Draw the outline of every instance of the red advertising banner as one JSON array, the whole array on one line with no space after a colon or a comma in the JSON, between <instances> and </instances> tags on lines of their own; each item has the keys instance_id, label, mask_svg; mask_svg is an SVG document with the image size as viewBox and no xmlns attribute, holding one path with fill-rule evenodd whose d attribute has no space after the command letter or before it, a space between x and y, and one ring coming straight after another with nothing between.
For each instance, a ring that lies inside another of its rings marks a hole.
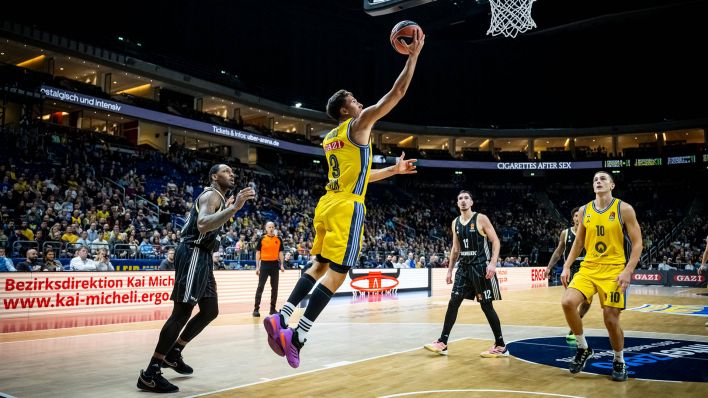
<instances>
[{"instance_id":1,"label":"red advertising banner","mask_svg":"<svg viewBox=\"0 0 708 398\"><path fill-rule=\"evenodd\" d=\"M139 272L114 272L102 273L92 272L28 273L13 272L0 274L0 318L5 319L10 318L45 315L160 308L173 305L169 299L174 283L174 271L141 271ZM258 281L254 271L214 271L220 303L253 302ZM298 279L301 271L289 270L281 275L279 285L280 291L291 291Z\"/></svg>"},{"instance_id":2,"label":"red advertising banner","mask_svg":"<svg viewBox=\"0 0 708 398\"><path fill-rule=\"evenodd\" d=\"M517 290L537 288L548 288L548 280L544 277L545 267L498 267L496 270L498 280L502 291L511 290ZM432 269L433 273L432 278L433 292L433 296L440 295L447 295L451 292L452 284L448 285L446 282L447 269L443 268ZM453 282L454 280L454 272L453 274Z\"/></svg>"}]
</instances>

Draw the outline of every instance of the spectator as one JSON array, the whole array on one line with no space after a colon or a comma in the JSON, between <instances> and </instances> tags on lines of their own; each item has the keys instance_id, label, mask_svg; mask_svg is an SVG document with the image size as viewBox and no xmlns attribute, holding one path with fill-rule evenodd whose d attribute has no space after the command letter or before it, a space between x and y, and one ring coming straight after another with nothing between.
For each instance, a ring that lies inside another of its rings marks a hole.
<instances>
[{"instance_id":1,"label":"spectator","mask_svg":"<svg viewBox=\"0 0 708 398\"><path fill-rule=\"evenodd\" d=\"M167 253L166 258L162 260L160 264L158 269L162 271L165 270L175 270L175 265L174 261L175 253L175 249L171 247L167 250Z\"/></svg>"},{"instance_id":2,"label":"spectator","mask_svg":"<svg viewBox=\"0 0 708 398\"><path fill-rule=\"evenodd\" d=\"M32 248L27 250L26 257L25 261L19 263L17 267L17 271L24 272L33 272L41 270L41 266L38 260L38 253L36 249Z\"/></svg>"},{"instance_id":3,"label":"spectator","mask_svg":"<svg viewBox=\"0 0 708 398\"><path fill-rule=\"evenodd\" d=\"M425 256L421 256L419 259L419 260L416 265L416 268L426 268Z\"/></svg>"},{"instance_id":4,"label":"spectator","mask_svg":"<svg viewBox=\"0 0 708 398\"><path fill-rule=\"evenodd\" d=\"M142 257L145 258L154 258L155 256L153 245L149 242L147 237L143 237L142 241L139 246L139 251Z\"/></svg>"},{"instance_id":5,"label":"spectator","mask_svg":"<svg viewBox=\"0 0 708 398\"><path fill-rule=\"evenodd\" d=\"M97 271L97 266L96 262L88 258L88 248L85 246L81 246L77 251L75 257L71 259L69 267L71 271Z\"/></svg>"},{"instance_id":6,"label":"spectator","mask_svg":"<svg viewBox=\"0 0 708 398\"><path fill-rule=\"evenodd\" d=\"M387 255L384 263L383 268L394 268L394 265L392 261L392 255Z\"/></svg>"},{"instance_id":7,"label":"spectator","mask_svg":"<svg viewBox=\"0 0 708 398\"><path fill-rule=\"evenodd\" d=\"M403 262L403 268L416 268L415 254L413 252L409 252L408 254L408 258Z\"/></svg>"},{"instance_id":8,"label":"spectator","mask_svg":"<svg viewBox=\"0 0 708 398\"><path fill-rule=\"evenodd\" d=\"M41 271L63 271L63 265L55 258L56 256L55 251L50 248L45 251L43 264L41 266Z\"/></svg>"},{"instance_id":9,"label":"spectator","mask_svg":"<svg viewBox=\"0 0 708 398\"><path fill-rule=\"evenodd\" d=\"M97 271L113 271L115 270L110 260L107 248L103 247L98 249L95 260Z\"/></svg>"},{"instance_id":10,"label":"spectator","mask_svg":"<svg viewBox=\"0 0 708 398\"><path fill-rule=\"evenodd\" d=\"M226 267L224 261L222 260L221 253L219 252L214 252L212 255L212 261L213 269L216 270L226 270Z\"/></svg>"},{"instance_id":11,"label":"spectator","mask_svg":"<svg viewBox=\"0 0 708 398\"><path fill-rule=\"evenodd\" d=\"M14 272L18 270L14 267L13 261L9 258L6 257L6 251L5 247L0 247L0 272Z\"/></svg>"},{"instance_id":12,"label":"spectator","mask_svg":"<svg viewBox=\"0 0 708 398\"><path fill-rule=\"evenodd\" d=\"M288 251L289 252L285 252L284 259L283 263L285 268L297 268L297 265L294 264L292 260L292 252Z\"/></svg>"}]
</instances>

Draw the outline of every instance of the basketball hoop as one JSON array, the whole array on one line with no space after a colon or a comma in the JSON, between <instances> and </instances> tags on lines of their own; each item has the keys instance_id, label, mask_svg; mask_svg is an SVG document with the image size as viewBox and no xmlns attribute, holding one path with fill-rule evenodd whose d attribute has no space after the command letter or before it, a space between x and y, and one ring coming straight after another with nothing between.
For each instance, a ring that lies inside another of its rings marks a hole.
<instances>
[{"instance_id":1,"label":"basketball hoop","mask_svg":"<svg viewBox=\"0 0 708 398\"><path fill-rule=\"evenodd\" d=\"M491 7L491 18L490 27L486 34L494 36L501 34L505 36L514 38L518 33L522 33L537 27L531 15L532 4L536 0L489 0Z\"/></svg>"}]
</instances>

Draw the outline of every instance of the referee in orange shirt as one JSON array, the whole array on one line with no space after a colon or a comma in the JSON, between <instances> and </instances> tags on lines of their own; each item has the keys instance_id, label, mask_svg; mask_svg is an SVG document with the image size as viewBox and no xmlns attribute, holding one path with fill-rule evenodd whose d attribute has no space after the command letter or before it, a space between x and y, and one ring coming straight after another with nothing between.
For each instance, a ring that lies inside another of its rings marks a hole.
<instances>
[{"instance_id":1,"label":"referee in orange shirt","mask_svg":"<svg viewBox=\"0 0 708 398\"><path fill-rule=\"evenodd\" d=\"M259 282L255 297L255 302L253 314L254 317L260 317L259 311L262 295L266 281L270 276L271 294L270 310L269 314L277 313L275 308L277 299L279 278L278 269L284 273L284 258L282 240L275 235L275 224L272 222L266 222L266 234L261 237L256 247L256 273L259 277Z\"/></svg>"}]
</instances>

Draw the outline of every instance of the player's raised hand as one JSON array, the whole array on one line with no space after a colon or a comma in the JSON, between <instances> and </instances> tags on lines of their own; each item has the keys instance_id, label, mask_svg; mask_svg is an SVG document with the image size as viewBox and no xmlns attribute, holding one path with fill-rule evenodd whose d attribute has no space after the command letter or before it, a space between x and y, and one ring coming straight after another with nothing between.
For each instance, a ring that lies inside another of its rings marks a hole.
<instances>
[{"instance_id":1,"label":"player's raised hand","mask_svg":"<svg viewBox=\"0 0 708 398\"><path fill-rule=\"evenodd\" d=\"M402 152L401 156L397 159L397 163L394 169L396 174L413 174L417 173L416 166L417 159L405 159L405 152Z\"/></svg>"},{"instance_id":2,"label":"player's raised hand","mask_svg":"<svg viewBox=\"0 0 708 398\"><path fill-rule=\"evenodd\" d=\"M254 198L256 194L252 187L248 187L239 191L234 200L232 202L233 196L229 199L234 206L237 210L242 208L246 201Z\"/></svg>"},{"instance_id":3,"label":"player's raised hand","mask_svg":"<svg viewBox=\"0 0 708 398\"><path fill-rule=\"evenodd\" d=\"M425 34L419 35L421 33L419 30L415 30L412 42L409 44L403 44L408 48L409 57L417 57L422 49L425 43Z\"/></svg>"}]
</instances>

